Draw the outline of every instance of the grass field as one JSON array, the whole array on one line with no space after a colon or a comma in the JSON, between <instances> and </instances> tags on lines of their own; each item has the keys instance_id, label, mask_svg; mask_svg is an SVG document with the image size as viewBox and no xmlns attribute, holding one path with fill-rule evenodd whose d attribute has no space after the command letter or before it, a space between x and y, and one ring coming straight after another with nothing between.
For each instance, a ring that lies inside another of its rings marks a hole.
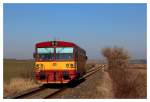
<instances>
[{"instance_id":1,"label":"grass field","mask_svg":"<svg viewBox=\"0 0 150 102\"><path fill-rule=\"evenodd\" d=\"M3 76L4 84L3 82L4 86L4 96L6 96L18 93L27 89L32 88L38 86L38 85L34 80L33 73L33 69L34 61L32 60L22 60L8 59L4 59L4 63L3 66L4 64L3 70L4 74Z\"/></svg>"},{"instance_id":2,"label":"grass field","mask_svg":"<svg viewBox=\"0 0 150 102\"><path fill-rule=\"evenodd\" d=\"M5 83L9 83L11 79L16 78L33 78L33 68L34 62L31 60L22 60L8 59L4 59L4 65L3 63L4 67L3 69L4 73L4 81Z\"/></svg>"},{"instance_id":3,"label":"grass field","mask_svg":"<svg viewBox=\"0 0 150 102\"><path fill-rule=\"evenodd\" d=\"M125 97L130 98L147 98L147 65L145 64L130 64L128 68L125 69L127 74L127 81L128 85L127 89L129 90L127 94L129 94Z\"/></svg>"}]
</instances>

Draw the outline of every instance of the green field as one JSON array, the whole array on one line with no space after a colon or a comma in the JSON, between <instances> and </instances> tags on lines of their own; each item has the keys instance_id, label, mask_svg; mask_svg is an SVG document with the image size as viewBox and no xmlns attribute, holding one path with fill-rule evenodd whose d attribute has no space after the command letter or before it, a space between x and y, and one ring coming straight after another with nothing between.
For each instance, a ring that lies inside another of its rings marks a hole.
<instances>
[{"instance_id":1,"label":"green field","mask_svg":"<svg viewBox=\"0 0 150 102\"><path fill-rule=\"evenodd\" d=\"M11 79L16 78L33 78L33 69L34 61L32 60L22 60L8 59L4 59L3 70L4 68L3 72L4 70L4 82L8 83L8 81L9 83Z\"/></svg>"}]
</instances>

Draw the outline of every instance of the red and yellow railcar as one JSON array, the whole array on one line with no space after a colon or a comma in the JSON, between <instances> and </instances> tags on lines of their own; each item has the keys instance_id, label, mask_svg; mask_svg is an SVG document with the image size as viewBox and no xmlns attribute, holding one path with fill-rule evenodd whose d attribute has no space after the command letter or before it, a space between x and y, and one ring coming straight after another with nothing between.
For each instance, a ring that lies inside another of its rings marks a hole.
<instances>
[{"instance_id":1,"label":"red and yellow railcar","mask_svg":"<svg viewBox=\"0 0 150 102\"><path fill-rule=\"evenodd\" d=\"M57 41L49 41L45 42L36 43L34 56L35 60L35 67L34 65L35 71L35 77L38 82L43 84L58 83L67 83L84 75L85 73L85 67L86 59L87 59L85 50L84 50L75 44L71 42Z\"/></svg>"}]
</instances>

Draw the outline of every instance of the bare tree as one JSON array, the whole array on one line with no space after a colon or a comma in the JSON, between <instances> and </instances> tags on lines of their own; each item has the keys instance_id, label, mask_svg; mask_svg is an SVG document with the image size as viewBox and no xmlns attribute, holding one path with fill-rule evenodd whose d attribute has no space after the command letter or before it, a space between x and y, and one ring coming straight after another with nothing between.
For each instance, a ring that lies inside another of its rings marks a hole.
<instances>
[{"instance_id":1,"label":"bare tree","mask_svg":"<svg viewBox=\"0 0 150 102\"><path fill-rule=\"evenodd\" d=\"M110 76L112 79L113 80L114 92L116 96L116 98L123 98L127 95L125 94L128 94L128 90L127 87L128 89L127 77L125 69L128 65L129 55L123 48L115 47L111 48L107 47L108 48L103 48L102 51L103 56L105 57L108 63L108 71L110 75Z\"/></svg>"},{"instance_id":2,"label":"bare tree","mask_svg":"<svg viewBox=\"0 0 150 102\"><path fill-rule=\"evenodd\" d=\"M129 58L130 58L128 52L127 54L127 50L126 52L123 48L116 47L112 48L106 47L108 48L103 48L102 51L103 56L105 57L108 63L108 66L110 67L108 67L110 70L114 68L123 68L127 67L128 62Z\"/></svg>"}]
</instances>

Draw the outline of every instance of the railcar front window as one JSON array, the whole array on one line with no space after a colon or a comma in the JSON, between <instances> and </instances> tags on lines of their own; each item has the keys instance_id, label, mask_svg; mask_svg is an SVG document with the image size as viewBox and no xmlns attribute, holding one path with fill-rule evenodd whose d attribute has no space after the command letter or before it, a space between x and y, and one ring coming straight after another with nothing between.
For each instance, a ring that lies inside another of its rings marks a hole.
<instances>
[{"instance_id":1,"label":"railcar front window","mask_svg":"<svg viewBox=\"0 0 150 102\"><path fill-rule=\"evenodd\" d=\"M53 60L54 58L54 48L37 48L37 59L40 60Z\"/></svg>"},{"instance_id":2,"label":"railcar front window","mask_svg":"<svg viewBox=\"0 0 150 102\"><path fill-rule=\"evenodd\" d=\"M73 58L73 48L71 47L58 47L60 48L56 48L56 60L72 60Z\"/></svg>"}]
</instances>

